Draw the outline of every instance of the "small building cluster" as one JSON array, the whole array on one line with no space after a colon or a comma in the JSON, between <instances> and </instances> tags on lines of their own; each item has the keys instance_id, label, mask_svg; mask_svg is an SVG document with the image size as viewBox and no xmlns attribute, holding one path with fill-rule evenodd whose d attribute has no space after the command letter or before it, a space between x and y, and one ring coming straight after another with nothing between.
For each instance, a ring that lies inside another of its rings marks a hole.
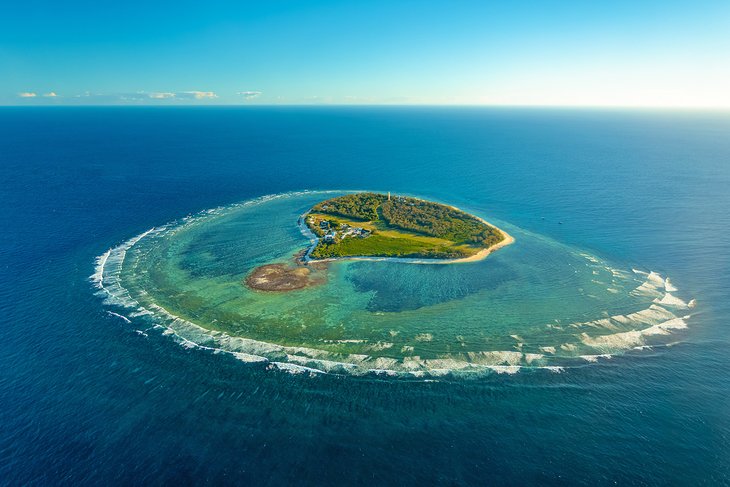
<instances>
[{"instance_id":1,"label":"small building cluster","mask_svg":"<svg viewBox=\"0 0 730 487\"><path fill-rule=\"evenodd\" d=\"M365 238L371 235L372 231L359 227L353 227L347 224L340 224L336 231L333 227L334 223L327 220L321 220L318 222L314 222L310 220L310 223L316 224L323 233L322 238L325 243L334 243L342 239L349 237Z\"/></svg>"},{"instance_id":2,"label":"small building cluster","mask_svg":"<svg viewBox=\"0 0 730 487\"><path fill-rule=\"evenodd\" d=\"M342 232L342 238L349 236L359 237L361 238L369 236L372 233L368 230L364 229L360 227L352 227L346 224L340 225L340 229Z\"/></svg>"}]
</instances>

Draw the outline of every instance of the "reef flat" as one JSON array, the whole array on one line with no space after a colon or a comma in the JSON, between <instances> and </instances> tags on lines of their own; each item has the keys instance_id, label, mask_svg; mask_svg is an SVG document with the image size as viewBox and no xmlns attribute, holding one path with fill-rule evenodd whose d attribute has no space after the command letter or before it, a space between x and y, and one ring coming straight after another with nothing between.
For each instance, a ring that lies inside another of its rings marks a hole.
<instances>
[{"instance_id":1,"label":"reef flat","mask_svg":"<svg viewBox=\"0 0 730 487\"><path fill-rule=\"evenodd\" d=\"M507 224L500 225L516 235L520 243L492 258L466 265L412 265L416 263L455 262L447 259L409 259L394 257L345 257L339 262L303 261L302 252L312 237L302 215L326 199L351 192L296 192L269 196L207 211L143 232L99 256L93 279L114 314L139 325L143 334L158 328L184 346L229 353L238 359L290 371L344 374L382 374L413 377L454 376L539 370L553 372L602 361L626 352L635 353L676 343L691 322L696 302L682 293L674 282L655 272L618 265L579 249Z\"/></svg>"}]
</instances>

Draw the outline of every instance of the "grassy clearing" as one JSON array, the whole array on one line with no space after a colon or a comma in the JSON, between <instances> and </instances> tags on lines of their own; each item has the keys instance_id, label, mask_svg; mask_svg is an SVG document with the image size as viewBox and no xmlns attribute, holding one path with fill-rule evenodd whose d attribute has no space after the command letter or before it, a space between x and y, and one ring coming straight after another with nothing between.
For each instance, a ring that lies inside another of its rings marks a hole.
<instances>
[{"instance_id":1,"label":"grassy clearing","mask_svg":"<svg viewBox=\"0 0 730 487\"><path fill-rule=\"evenodd\" d=\"M446 206L409 198L398 198L388 201L387 196L370 193L329 199L314 206L306 221L309 226L321 239L311 255L315 259L362 256L428 258L444 258L448 259L468 257L489 246L498 238L503 238L499 230L478 221L475 217ZM347 227L360 228L372 232L369 236L346 235ZM335 239L322 237L333 231ZM328 223L324 228L319 225L323 221ZM384 208L391 216L384 216ZM372 218L367 221L363 216Z\"/></svg>"},{"instance_id":2,"label":"grassy clearing","mask_svg":"<svg viewBox=\"0 0 730 487\"><path fill-rule=\"evenodd\" d=\"M366 238L352 237L346 237L333 244L327 244L322 241L311 255L316 259L351 256L446 258L458 258L467 257L476 253L480 248L467 245L457 244L446 239L422 235L415 232L393 229L381 221L371 221L365 222L319 213L310 214L318 226L319 221L324 220L329 221L335 228L343 224L353 227L359 227L375 232Z\"/></svg>"}]
</instances>

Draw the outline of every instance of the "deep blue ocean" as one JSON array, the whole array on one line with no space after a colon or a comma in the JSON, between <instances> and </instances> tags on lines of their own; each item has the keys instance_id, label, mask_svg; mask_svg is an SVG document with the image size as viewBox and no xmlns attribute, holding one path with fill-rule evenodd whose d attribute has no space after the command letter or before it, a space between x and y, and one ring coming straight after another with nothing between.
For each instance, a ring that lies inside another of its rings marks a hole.
<instances>
[{"instance_id":1,"label":"deep blue ocean","mask_svg":"<svg viewBox=\"0 0 730 487\"><path fill-rule=\"evenodd\" d=\"M303 485L730 485L730 114L706 112L524 109L426 108L0 108L0 485L184 485L188 484ZM488 207L490 216L622 264L660 272L698 301L692 321L674 346L628 354L559 373L496 374L471 380L414 380L326 375L293 375L236 360L230 356L181 347L160 333L144 336L105 309L90 282L96 255L150 228L191 213L268 194L298 190L377 188L427 196L459 206Z\"/></svg>"}]
</instances>

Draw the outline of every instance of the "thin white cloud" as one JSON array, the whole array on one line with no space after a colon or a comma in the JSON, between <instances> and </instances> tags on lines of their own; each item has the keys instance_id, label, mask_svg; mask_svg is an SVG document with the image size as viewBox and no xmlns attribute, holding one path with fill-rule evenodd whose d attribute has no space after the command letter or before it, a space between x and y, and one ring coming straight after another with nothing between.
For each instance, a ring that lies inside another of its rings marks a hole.
<instances>
[{"instance_id":1,"label":"thin white cloud","mask_svg":"<svg viewBox=\"0 0 730 487\"><path fill-rule=\"evenodd\" d=\"M91 94L90 96L97 100L114 100L123 102L140 103L148 102L151 100L174 100L178 95L178 93L170 92L156 92L136 91L138 92L105 94Z\"/></svg>"},{"instance_id":2,"label":"thin white cloud","mask_svg":"<svg viewBox=\"0 0 730 487\"><path fill-rule=\"evenodd\" d=\"M115 95L110 95L113 97L118 97L120 101L129 102L141 102L147 100L148 98L147 94L143 92L136 92L134 93L122 93ZM93 95L98 98L103 97L107 97L107 95Z\"/></svg>"},{"instance_id":3,"label":"thin white cloud","mask_svg":"<svg viewBox=\"0 0 730 487\"><path fill-rule=\"evenodd\" d=\"M247 100L256 98L262 95L262 91L245 91L241 92L236 93L242 96Z\"/></svg>"},{"instance_id":4,"label":"thin white cloud","mask_svg":"<svg viewBox=\"0 0 730 487\"><path fill-rule=\"evenodd\" d=\"M208 99L217 98L218 96L217 94L211 91L186 91L178 94L181 97L190 98L194 98L199 100L204 99Z\"/></svg>"},{"instance_id":5,"label":"thin white cloud","mask_svg":"<svg viewBox=\"0 0 730 487\"><path fill-rule=\"evenodd\" d=\"M217 93L210 91L201 91L195 90L178 92L168 91L158 91L150 92L142 90L134 92L118 92L104 93L87 91L82 93L73 94L63 97L53 91L42 93L30 92L16 93L19 98L32 98L41 97L49 101L56 98L67 100L73 103L86 104L161 104L199 101L203 103L220 98ZM257 92L253 92L250 96L255 97Z\"/></svg>"}]
</instances>

